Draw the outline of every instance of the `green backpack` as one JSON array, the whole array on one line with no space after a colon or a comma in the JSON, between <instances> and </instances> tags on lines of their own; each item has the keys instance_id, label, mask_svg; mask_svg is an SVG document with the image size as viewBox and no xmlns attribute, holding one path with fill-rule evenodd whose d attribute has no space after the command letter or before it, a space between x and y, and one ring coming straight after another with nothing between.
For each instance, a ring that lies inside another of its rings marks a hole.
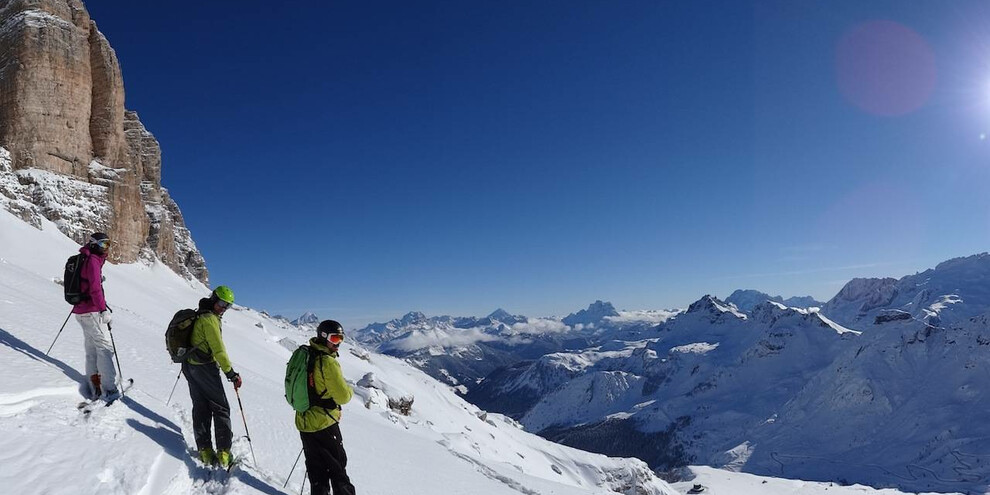
<instances>
[{"instance_id":1,"label":"green backpack","mask_svg":"<svg viewBox=\"0 0 990 495\"><path fill-rule=\"evenodd\" d=\"M327 410L338 409L339 405L331 398L323 398L321 393L315 391L314 371L317 357L320 353L305 345L301 345L294 351L287 364L285 380L285 397L288 403L298 412L304 412L315 406L323 408Z\"/></svg>"},{"instance_id":2,"label":"green backpack","mask_svg":"<svg viewBox=\"0 0 990 495\"><path fill-rule=\"evenodd\" d=\"M310 383L315 362L315 357L308 345L300 345L293 353L287 364L285 379L285 397L288 403L298 412L304 412L310 408Z\"/></svg>"}]
</instances>

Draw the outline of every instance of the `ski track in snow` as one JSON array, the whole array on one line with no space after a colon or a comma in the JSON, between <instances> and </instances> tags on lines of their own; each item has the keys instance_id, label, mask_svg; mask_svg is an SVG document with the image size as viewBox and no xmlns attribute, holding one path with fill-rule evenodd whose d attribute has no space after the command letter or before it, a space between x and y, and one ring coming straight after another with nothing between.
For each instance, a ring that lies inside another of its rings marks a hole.
<instances>
[{"instance_id":1,"label":"ski track in snow","mask_svg":"<svg viewBox=\"0 0 990 495\"><path fill-rule=\"evenodd\" d=\"M71 387L39 388L18 393L8 394L0 394L0 417L9 417L32 408L40 402L36 400L46 396L67 395L76 395L78 392L78 387L73 386Z\"/></svg>"}]
</instances>

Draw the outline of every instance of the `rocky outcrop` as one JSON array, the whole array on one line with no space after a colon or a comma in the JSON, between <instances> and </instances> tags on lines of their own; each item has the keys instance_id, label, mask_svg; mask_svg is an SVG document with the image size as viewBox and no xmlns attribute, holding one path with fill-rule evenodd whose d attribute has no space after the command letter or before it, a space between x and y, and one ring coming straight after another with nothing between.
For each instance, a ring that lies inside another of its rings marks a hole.
<instances>
[{"instance_id":1,"label":"rocky outcrop","mask_svg":"<svg viewBox=\"0 0 990 495\"><path fill-rule=\"evenodd\" d=\"M204 262L183 222L179 208L161 185L161 150L158 142L140 121L136 113L125 111L123 77L115 52L79 0L0 0L0 146L10 153L0 153L0 195L0 204L38 227L42 216L54 222L62 232L81 243L92 230L107 231L115 239L114 262L129 262L156 257L184 276L207 282L208 274Z\"/></svg>"}]
</instances>

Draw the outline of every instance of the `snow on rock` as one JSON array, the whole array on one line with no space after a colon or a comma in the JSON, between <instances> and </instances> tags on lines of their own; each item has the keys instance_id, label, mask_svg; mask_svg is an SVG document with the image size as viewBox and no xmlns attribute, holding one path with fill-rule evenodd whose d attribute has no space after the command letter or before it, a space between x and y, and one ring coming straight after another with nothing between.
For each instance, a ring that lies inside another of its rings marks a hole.
<instances>
[{"instance_id":1,"label":"snow on rock","mask_svg":"<svg viewBox=\"0 0 990 495\"><path fill-rule=\"evenodd\" d=\"M104 220L110 216L110 204L107 187L74 179L48 171L36 169L28 169L12 171L10 154L6 149L0 148L0 206L39 229L44 218L50 219L64 232L74 238L81 239L89 235L90 229L84 226L95 226L105 231L110 229Z\"/></svg>"},{"instance_id":2,"label":"snow on rock","mask_svg":"<svg viewBox=\"0 0 990 495\"><path fill-rule=\"evenodd\" d=\"M705 354L715 349L720 345L717 343L713 343L701 342L699 343L695 343L672 347L669 352L676 353L684 353Z\"/></svg>"},{"instance_id":3,"label":"snow on rock","mask_svg":"<svg viewBox=\"0 0 990 495\"><path fill-rule=\"evenodd\" d=\"M569 382L548 395L535 406L520 421L529 431L540 432L552 426L584 423L633 408L642 397L642 387L645 379L636 375L619 371L605 371L587 374Z\"/></svg>"}]
</instances>

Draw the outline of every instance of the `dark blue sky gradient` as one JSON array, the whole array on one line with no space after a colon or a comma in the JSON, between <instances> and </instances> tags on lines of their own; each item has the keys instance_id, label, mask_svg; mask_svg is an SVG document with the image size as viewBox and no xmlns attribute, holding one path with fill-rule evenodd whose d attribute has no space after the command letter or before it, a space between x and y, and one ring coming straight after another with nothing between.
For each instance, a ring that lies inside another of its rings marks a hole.
<instances>
[{"instance_id":1,"label":"dark blue sky gradient","mask_svg":"<svg viewBox=\"0 0 990 495\"><path fill-rule=\"evenodd\" d=\"M163 147L163 181L179 204L211 270L212 282L230 285L243 304L293 316L308 309L351 325L396 317L412 309L431 313L484 314L498 307L530 315L565 314L600 298L630 309L683 306L708 292L724 297L736 287L829 298L852 276L903 276L948 258L985 250L990 239L987 146L978 136L990 130L990 34L981 24L990 8L980 1L731 2L705 0L604 2L123 2L88 2L89 10L121 59L129 108L137 111ZM936 55L937 85L920 109L895 117L875 116L851 103L836 86L836 45L855 26L874 20L895 20L920 35Z\"/></svg>"}]
</instances>

